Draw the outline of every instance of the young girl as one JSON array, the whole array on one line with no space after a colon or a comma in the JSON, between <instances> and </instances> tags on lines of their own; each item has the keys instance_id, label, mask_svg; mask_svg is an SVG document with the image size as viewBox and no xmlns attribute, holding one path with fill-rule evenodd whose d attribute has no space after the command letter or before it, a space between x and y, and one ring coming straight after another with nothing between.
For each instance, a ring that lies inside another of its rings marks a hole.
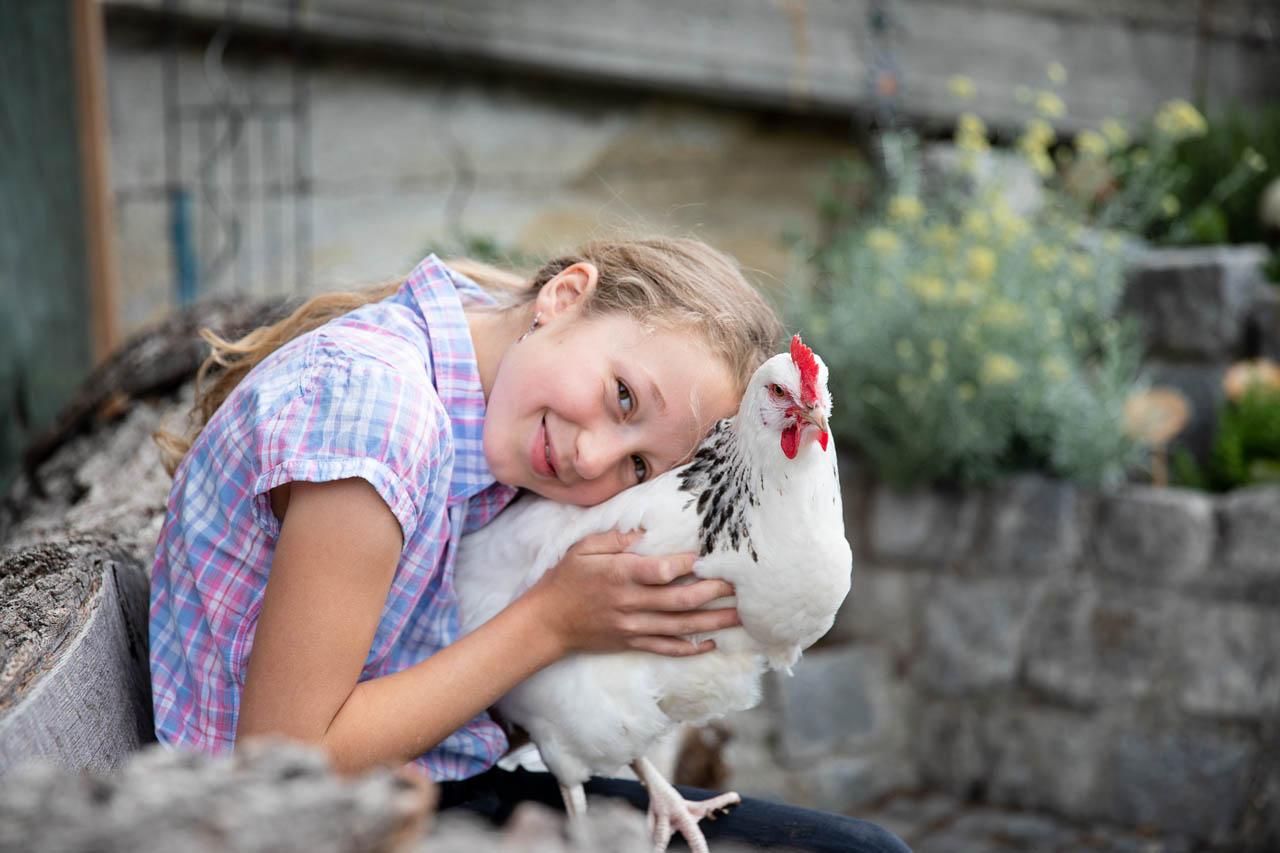
<instances>
[{"instance_id":1,"label":"young girl","mask_svg":"<svg viewBox=\"0 0 1280 853\"><path fill-rule=\"evenodd\" d=\"M364 292L316 297L283 320L232 343L207 335L215 350L200 372L221 369L213 385L198 392L195 440L157 434L175 476L151 574L150 651L157 738L165 743L212 753L229 751L240 738L273 733L321 745L346 772L413 762L442 785L444 805L469 805L499 819L520 799L560 800L549 775L489 770L509 746L503 731L484 710L518 682L569 652L638 649L671 656L706 652L680 637L739 624L734 609L697 609L733 590L717 579L667 586L691 570L694 554L643 557L626 553L633 531L588 536L523 596L474 633L460 638L451 570L460 536L485 524L524 487L555 500L590 506L682 462L716 419L733 414L752 371L773 352L781 330L776 317L727 257L692 239L595 242L547 264L526 284L485 266L426 258L405 281ZM822 849L901 849L899 841L871 824L748 800L708 836ZM608 780L593 790L643 801L640 784Z\"/></svg>"}]
</instances>

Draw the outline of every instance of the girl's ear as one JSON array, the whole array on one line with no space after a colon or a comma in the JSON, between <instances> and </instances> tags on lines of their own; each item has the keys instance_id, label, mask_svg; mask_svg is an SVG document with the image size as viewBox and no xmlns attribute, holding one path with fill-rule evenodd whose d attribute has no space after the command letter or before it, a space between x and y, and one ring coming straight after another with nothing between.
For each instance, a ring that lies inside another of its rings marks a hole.
<instances>
[{"instance_id":1,"label":"girl's ear","mask_svg":"<svg viewBox=\"0 0 1280 853\"><path fill-rule=\"evenodd\" d=\"M535 301L535 310L541 313L543 324L560 314L581 306L597 285L598 271L594 265L588 262L578 262L566 268L544 284Z\"/></svg>"}]
</instances>

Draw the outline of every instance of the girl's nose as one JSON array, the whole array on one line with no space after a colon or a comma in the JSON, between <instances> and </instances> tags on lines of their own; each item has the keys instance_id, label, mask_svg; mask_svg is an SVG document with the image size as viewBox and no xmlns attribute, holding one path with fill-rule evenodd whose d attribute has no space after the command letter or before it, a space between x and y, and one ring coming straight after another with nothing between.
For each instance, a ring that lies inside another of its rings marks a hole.
<instances>
[{"instance_id":1,"label":"girl's nose","mask_svg":"<svg viewBox=\"0 0 1280 853\"><path fill-rule=\"evenodd\" d=\"M617 465L621 454L621 443L619 438L613 431L605 429L592 429L579 432L575 446L574 468L583 480L593 480L605 474L613 467Z\"/></svg>"}]
</instances>

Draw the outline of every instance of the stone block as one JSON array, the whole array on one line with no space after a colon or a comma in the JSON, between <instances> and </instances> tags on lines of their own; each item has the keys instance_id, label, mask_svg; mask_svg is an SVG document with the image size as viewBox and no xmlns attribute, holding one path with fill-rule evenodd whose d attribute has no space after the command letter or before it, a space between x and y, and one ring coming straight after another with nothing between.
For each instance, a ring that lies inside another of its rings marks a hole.
<instances>
[{"instance_id":1,"label":"stone block","mask_svg":"<svg viewBox=\"0 0 1280 853\"><path fill-rule=\"evenodd\" d=\"M913 766L899 756L885 753L876 755L851 757L835 756L820 760L802 770L793 770L788 775L787 801L802 806L840 814L849 814L893 791L914 788L918 782Z\"/></svg>"},{"instance_id":2,"label":"stone block","mask_svg":"<svg viewBox=\"0 0 1280 853\"><path fill-rule=\"evenodd\" d=\"M1107 577L1120 577L1145 582L1175 583L1199 578L1206 572L1215 542L1216 526L1212 500L1207 495L1185 489L1128 486L1102 496L1095 541L1098 566Z\"/></svg>"},{"instance_id":3,"label":"stone block","mask_svg":"<svg viewBox=\"0 0 1280 853\"><path fill-rule=\"evenodd\" d=\"M1185 727L1158 731L1140 723L1114 727L1105 740L1091 813L1127 826L1146 826L1164 831L1189 835L1207 842L1219 841L1229 836L1247 803L1261 748L1245 738L1216 730Z\"/></svg>"},{"instance_id":4,"label":"stone block","mask_svg":"<svg viewBox=\"0 0 1280 853\"><path fill-rule=\"evenodd\" d=\"M867 534L869 552L874 560L890 564L897 563L938 568L955 563L970 552L980 512L980 502L977 493L970 491L952 491L926 487L903 491L882 485L875 490L871 500Z\"/></svg>"},{"instance_id":5,"label":"stone block","mask_svg":"<svg viewBox=\"0 0 1280 853\"><path fill-rule=\"evenodd\" d=\"M1246 317L1252 306L1265 254L1260 246L1202 247L1151 250L1135 257L1131 262L1121 309L1136 317L1142 324L1147 347L1154 355L1215 361L1228 360L1238 355L1242 343Z\"/></svg>"},{"instance_id":6,"label":"stone block","mask_svg":"<svg viewBox=\"0 0 1280 853\"><path fill-rule=\"evenodd\" d=\"M907 657L917 644L923 605L923 592L930 579L916 572L863 565L856 569L852 588L845 600L825 641L833 643L864 642L888 647L899 660Z\"/></svg>"},{"instance_id":7,"label":"stone block","mask_svg":"<svg viewBox=\"0 0 1280 853\"><path fill-rule=\"evenodd\" d=\"M1186 449L1202 464L1207 462L1217 426L1217 413L1225 398L1222 381L1229 362L1171 362L1156 358L1147 360L1144 364L1153 386L1173 388L1187 399L1190 409L1190 416L1187 423L1170 444L1171 450Z\"/></svg>"},{"instance_id":8,"label":"stone block","mask_svg":"<svg viewBox=\"0 0 1280 853\"><path fill-rule=\"evenodd\" d=\"M1038 475L1024 475L1009 479L989 493L989 527L974 559L979 571L1002 572L1037 575L1066 571L1076 562L1087 534L1084 501L1079 490L1068 482Z\"/></svg>"},{"instance_id":9,"label":"stone block","mask_svg":"<svg viewBox=\"0 0 1280 853\"><path fill-rule=\"evenodd\" d=\"M1167 676L1177 665L1175 647L1183 641L1178 638L1179 608L1172 592L1100 585L1094 578L1067 579L1050 589L1037 607L1028 630L1024 676L1029 684L1075 704L1105 704L1152 695L1166 683Z\"/></svg>"},{"instance_id":10,"label":"stone block","mask_svg":"<svg viewBox=\"0 0 1280 853\"><path fill-rule=\"evenodd\" d=\"M1024 808L1044 808L1063 815L1079 818L1086 816L1094 804L1099 765L1102 758L1103 727L1096 716L1063 709L1007 703L983 715L981 738L988 760L986 793L990 802Z\"/></svg>"},{"instance_id":11,"label":"stone block","mask_svg":"<svg viewBox=\"0 0 1280 853\"><path fill-rule=\"evenodd\" d=\"M1214 580L1225 582L1257 580L1280 582L1280 485L1260 485L1237 490L1218 499L1219 515L1222 533Z\"/></svg>"},{"instance_id":12,"label":"stone block","mask_svg":"<svg viewBox=\"0 0 1280 853\"><path fill-rule=\"evenodd\" d=\"M845 648L808 654L796 665L794 676L778 674L774 683L777 688L779 717L778 722L780 755L786 765L808 765L813 759L839 753L854 755L894 737L894 728L901 725L901 707L892 695L892 674L888 654L880 649Z\"/></svg>"},{"instance_id":13,"label":"stone block","mask_svg":"<svg viewBox=\"0 0 1280 853\"><path fill-rule=\"evenodd\" d=\"M1179 648L1183 658L1180 698L1183 705L1189 711L1213 716L1263 718L1280 713L1280 609L1244 603L1203 602L1185 606L1185 618L1181 620Z\"/></svg>"},{"instance_id":14,"label":"stone block","mask_svg":"<svg viewBox=\"0 0 1280 853\"><path fill-rule=\"evenodd\" d=\"M1042 586L1011 579L985 579L973 580L941 577L931 589L925 604L922 652L913 673L928 690L937 694L953 695L1012 683L1017 671L1026 627Z\"/></svg>"},{"instance_id":15,"label":"stone block","mask_svg":"<svg viewBox=\"0 0 1280 853\"><path fill-rule=\"evenodd\" d=\"M950 701L923 701L914 718L914 729L910 744L913 757L925 784L965 799L980 799L989 783L991 767L982 725L984 711L973 702Z\"/></svg>"},{"instance_id":16,"label":"stone block","mask_svg":"<svg viewBox=\"0 0 1280 853\"><path fill-rule=\"evenodd\" d=\"M1267 357L1280 362L1280 287L1265 285L1258 289L1254 302L1246 319L1246 346L1248 350L1245 355L1258 355Z\"/></svg>"}]
</instances>

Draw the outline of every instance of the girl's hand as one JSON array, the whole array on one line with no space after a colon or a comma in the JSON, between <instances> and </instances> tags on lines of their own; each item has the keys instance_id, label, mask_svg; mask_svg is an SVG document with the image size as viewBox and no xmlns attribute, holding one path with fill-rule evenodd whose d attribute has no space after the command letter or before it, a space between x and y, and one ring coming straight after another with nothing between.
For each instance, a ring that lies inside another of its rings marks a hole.
<instances>
[{"instance_id":1,"label":"girl's hand","mask_svg":"<svg viewBox=\"0 0 1280 853\"><path fill-rule=\"evenodd\" d=\"M741 624L735 608L696 610L710 601L735 594L732 585L722 580L697 580L690 583L669 585L674 580L691 573L696 553L659 556L633 554L626 551L643 533L610 531L583 538L525 594L537 602L544 617L558 637L565 652L639 650L674 656L686 656L712 650L715 642L708 640L696 646L682 635L707 633Z\"/></svg>"}]
</instances>

